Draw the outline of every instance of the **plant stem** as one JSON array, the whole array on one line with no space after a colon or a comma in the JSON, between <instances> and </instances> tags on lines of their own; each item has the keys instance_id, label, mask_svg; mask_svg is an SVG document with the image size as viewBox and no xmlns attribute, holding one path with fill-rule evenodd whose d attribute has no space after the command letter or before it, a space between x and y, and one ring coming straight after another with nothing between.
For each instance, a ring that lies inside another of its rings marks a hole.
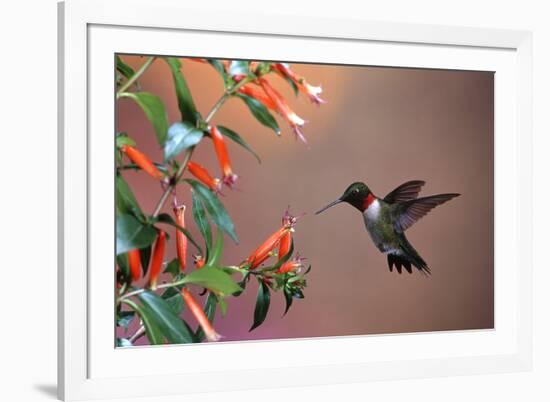
<instances>
[{"instance_id":1,"label":"plant stem","mask_svg":"<svg viewBox=\"0 0 550 402\"><path fill-rule=\"evenodd\" d=\"M183 161L170 184L167 187L158 202L153 213L153 217L156 217L160 212L169 196L185 171L193 153L195 147L191 147L187 152ZM237 90L251 81L251 78L245 78L230 89L227 90L218 100L212 108L205 119L205 123L208 124L223 105Z\"/></svg>"},{"instance_id":2,"label":"plant stem","mask_svg":"<svg viewBox=\"0 0 550 402\"><path fill-rule=\"evenodd\" d=\"M120 95L120 94L124 92L133 85L136 80L142 75L153 62L156 58L157 57L149 57L145 62L140 68L140 69L135 72L133 76L128 79L125 84L121 86L121 87L117 92L117 99Z\"/></svg>"},{"instance_id":3,"label":"plant stem","mask_svg":"<svg viewBox=\"0 0 550 402\"><path fill-rule=\"evenodd\" d=\"M235 92L231 91L233 92L227 92L222 95L218 100L209 113L205 119L205 123L209 123L214 116L215 114L221 107L225 102L231 95L231 94Z\"/></svg>"},{"instance_id":4,"label":"plant stem","mask_svg":"<svg viewBox=\"0 0 550 402\"><path fill-rule=\"evenodd\" d=\"M174 287L185 284L185 279L180 279L180 280L173 282L166 283L156 286L156 289L162 289L172 287ZM122 295L118 300L118 302L120 302L132 296L134 296L138 295L142 293L148 289L142 288L140 288Z\"/></svg>"},{"instance_id":5,"label":"plant stem","mask_svg":"<svg viewBox=\"0 0 550 402\"><path fill-rule=\"evenodd\" d=\"M145 328L143 325L139 327L139 328L129 339L129 340L132 344L138 339L145 334Z\"/></svg>"},{"instance_id":6,"label":"plant stem","mask_svg":"<svg viewBox=\"0 0 550 402\"><path fill-rule=\"evenodd\" d=\"M191 147L187 152L183 161L170 183L166 188L155 208L152 216L157 217L162 209L166 201L183 174L192 155L195 148ZM218 100L212 108L205 119L205 122L208 124L217 112L228 99L241 87L252 81L252 78L245 78L230 89L227 90ZM143 293L146 289L141 288L127 293L118 298L117 304L127 298ZM173 282L159 285L155 288L159 289L178 286L184 284L185 280L181 280ZM235 267L235 270L240 271L238 267Z\"/></svg>"}]
</instances>

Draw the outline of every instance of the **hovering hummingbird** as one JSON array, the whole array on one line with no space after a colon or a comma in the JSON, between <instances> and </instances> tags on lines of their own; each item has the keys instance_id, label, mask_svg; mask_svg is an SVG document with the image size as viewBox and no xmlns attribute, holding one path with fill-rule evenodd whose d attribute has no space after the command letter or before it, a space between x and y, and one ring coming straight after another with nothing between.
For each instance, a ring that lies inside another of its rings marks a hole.
<instances>
[{"instance_id":1,"label":"hovering hummingbird","mask_svg":"<svg viewBox=\"0 0 550 402\"><path fill-rule=\"evenodd\" d=\"M409 242L405 236L404 232L432 209L460 195L455 193L434 195L421 198L417 198L421 189L425 182L417 180L404 183L392 191L382 199L375 196L366 184L359 182L352 183L345 191L342 196L315 213L318 214L337 204L345 202L353 206L362 212L366 228L372 240L379 250L387 255L388 266L392 273L394 264L400 275L403 267L412 274L411 264L423 273L429 274L430 270L425 262Z\"/></svg>"}]
</instances>

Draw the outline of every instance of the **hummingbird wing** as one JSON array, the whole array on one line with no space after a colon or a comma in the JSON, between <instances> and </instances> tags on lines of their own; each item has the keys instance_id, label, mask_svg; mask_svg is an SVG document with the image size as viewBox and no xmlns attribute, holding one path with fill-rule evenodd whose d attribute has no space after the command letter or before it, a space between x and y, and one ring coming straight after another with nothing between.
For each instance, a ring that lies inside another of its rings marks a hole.
<instances>
[{"instance_id":1,"label":"hummingbird wing","mask_svg":"<svg viewBox=\"0 0 550 402\"><path fill-rule=\"evenodd\" d=\"M397 204L393 210L394 220L394 227L396 231L402 233L424 216L431 210L437 206L446 202L460 195L455 193L449 194L441 194L410 200Z\"/></svg>"},{"instance_id":2,"label":"hummingbird wing","mask_svg":"<svg viewBox=\"0 0 550 402\"><path fill-rule=\"evenodd\" d=\"M425 182L420 180L414 180L402 184L388 194L384 197L384 201L390 204L412 200L417 198L420 191Z\"/></svg>"}]
</instances>

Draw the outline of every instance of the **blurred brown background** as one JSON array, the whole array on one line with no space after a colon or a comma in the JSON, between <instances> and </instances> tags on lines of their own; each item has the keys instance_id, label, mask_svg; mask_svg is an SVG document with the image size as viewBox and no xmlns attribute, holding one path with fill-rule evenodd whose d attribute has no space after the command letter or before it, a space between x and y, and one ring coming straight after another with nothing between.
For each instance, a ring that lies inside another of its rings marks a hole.
<instances>
[{"instance_id":1,"label":"blurred brown background","mask_svg":"<svg viewBox=\"0 0 550 402\"><path fill-rule=\"evenodd\" d=\"M244 137L263 159L261 165L246 151L232 143L228 143L240 191L225 190L223 201L236 226L240 244L234 246L227 238L224 263L237 264L279 226L282 214L289 203L293 213L307 212L296 228L295 247L312 265L304 300L297 300L283 319L283 294L272 294L271 308L264 324L250 334L257 285L252 281L244 294L230 300L226 318L216 317L215 327L227 341L487 328L493 328L493 73L479 72L293 64L293 69L307 78L310 83L322 85L327 104L317 107L302 97L296 98L282 78L274 76L269 79L287 98L298 114L308 121L304 131L310 145L309 149L297 140L284 121L278 118L282 131L281 139L255 120L239 99L229 100L212 121L230 127ZM408 238L431 268L433 274L427 278L417 272L400 274L388 272L386 259L371 242L359 211L342 204L316 217L313 212L338 197L352 181L365 181L376 195L383 196L401 183L413 178L427 181L422 195L449 192L459 192L462 196L437 208L407 231ZM118 131L125 131L138 142L138 147L159 162L162 158L152 127L140 109L130 99L117 101ZM223 91L222 81L211 66L181 59L183 72L192 91L197 107L205 116ZM143 89L161 97L167 106L170 123L178 121L179 113L168 66L158 59L140 80ZM158 183L144 174L125 173L144 211L152 211L161 193ZM194 154L194 158L220 177L211 142L205 139ZM136 69L145 60L137 56L123 56L123 60ZM190 193L182 187L177 193L180 200L190 205ZM198 239L192 218L190 212L186 219ZM176 255L172 240L169 247L169 260Z\"/></svg>"}]
</instances>

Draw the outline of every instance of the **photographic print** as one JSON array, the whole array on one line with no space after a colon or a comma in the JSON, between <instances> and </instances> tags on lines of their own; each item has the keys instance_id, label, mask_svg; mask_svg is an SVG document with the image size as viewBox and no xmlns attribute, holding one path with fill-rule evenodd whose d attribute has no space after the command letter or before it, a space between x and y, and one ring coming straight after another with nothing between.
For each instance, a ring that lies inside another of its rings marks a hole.
<instances>
[{"instance_id":1,"label":"photographic print","mask_svg":"<svg viewBox=\"0 0 550 402\"><path fill-rule=\"evenodd\" d=\"M216 58L116 54L114 77L116 122L113 145L115 185L116 255L114 281L117 347L214 342L266 340L485 329L494 329L493 183L494 179L494 72L299 63L295 61L235 60Z\"/></svg>"}]
</instances>

